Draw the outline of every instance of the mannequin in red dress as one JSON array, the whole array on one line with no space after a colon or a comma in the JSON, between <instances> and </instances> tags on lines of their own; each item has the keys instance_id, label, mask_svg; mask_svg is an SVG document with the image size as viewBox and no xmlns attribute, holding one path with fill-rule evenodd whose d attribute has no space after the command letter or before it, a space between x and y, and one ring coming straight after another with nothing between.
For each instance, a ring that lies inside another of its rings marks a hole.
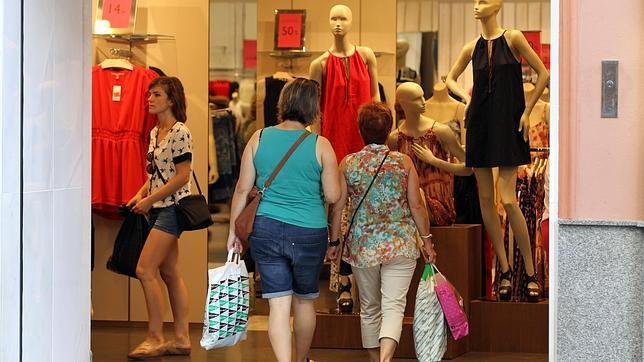
<instances>
[{"instance_id":1,"label":"mannequin in red dress","mask_svg":"<svg viewBox=\"0 0 644 362\"><path fill-rule=\"evenodd\" d=\"M330 26L334 39L332 46L323 54L311 63L309 73L310 79L317 81L322 87L321 105L322 117L320 126L314 130L329 139L336 153L338 161L348 154L359 151L364 146L357 125L357 110L363 104L373 101L381 101L378 91L377 64L375 54L370 48L351 44L347 35L351 29L352 19L352 12L346 5L337 5L331 8L329 18Z\"/></svg>"}]
</instances>

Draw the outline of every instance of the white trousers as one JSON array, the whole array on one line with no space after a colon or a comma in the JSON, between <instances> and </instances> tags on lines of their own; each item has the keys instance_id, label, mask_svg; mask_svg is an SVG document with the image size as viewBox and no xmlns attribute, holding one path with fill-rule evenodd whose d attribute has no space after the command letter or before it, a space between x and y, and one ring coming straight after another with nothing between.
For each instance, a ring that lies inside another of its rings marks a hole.
<instances>
[{"instance_id":1,"label":"white trousers","mask_svg":"<svg viewBox=\"0 0 644 362\"><path fill-rule=\"evenodd\" d=\"M393 259L387 263L368 268L352 268L359 291L362 343L364 348L378 348L380 338L390 338L398 342L401 334L407 293L416 265L416 260L400 256Z\"/></svg>"}]
</instances>

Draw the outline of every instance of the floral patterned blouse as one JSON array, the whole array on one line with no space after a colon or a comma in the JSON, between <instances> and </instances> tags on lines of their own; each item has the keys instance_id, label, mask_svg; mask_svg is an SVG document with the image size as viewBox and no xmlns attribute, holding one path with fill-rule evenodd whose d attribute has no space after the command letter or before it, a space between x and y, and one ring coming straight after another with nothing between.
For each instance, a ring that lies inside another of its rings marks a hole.
<instances>
[{"instance_id":1,"label":"floral patterned blouse","mask_svg":"<svg viewBox=\"0 0 644 362\"><path fill-rule=\"evenodd\" d=\"M347 237L343 259L354 267L366 268L385 263L398 256L416 259L419 255L416 244L416 228L407 199L408 172L404 167L402 154L398 152L390 152L373 185L357 213L354 223ZM349 213L351 217L373 178L378 167L389 150L385 145L369 144L360 151L347 156L344 174L348 186L349 206Z\"/></svg>"}]
</instances>

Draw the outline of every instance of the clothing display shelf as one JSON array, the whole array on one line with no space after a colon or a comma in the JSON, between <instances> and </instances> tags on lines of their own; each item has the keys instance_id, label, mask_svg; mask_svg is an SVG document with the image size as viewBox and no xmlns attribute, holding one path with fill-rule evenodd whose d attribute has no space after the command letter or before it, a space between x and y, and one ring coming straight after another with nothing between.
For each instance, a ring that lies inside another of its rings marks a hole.
<instances>
[{"instance_id":1,"label":"clothing display shelf","mask_svg":"<svg viewBox=\"0 0 644 362\"><path fill-rule=\"evenodd\" d=\"M93 34L93 38L105 39L110 42L123 43L131 45L129 46L135 45L148 44L152 44L162 40L173 40L176 38L172 35L158 34Z\"/></svg>"}]
</instances>

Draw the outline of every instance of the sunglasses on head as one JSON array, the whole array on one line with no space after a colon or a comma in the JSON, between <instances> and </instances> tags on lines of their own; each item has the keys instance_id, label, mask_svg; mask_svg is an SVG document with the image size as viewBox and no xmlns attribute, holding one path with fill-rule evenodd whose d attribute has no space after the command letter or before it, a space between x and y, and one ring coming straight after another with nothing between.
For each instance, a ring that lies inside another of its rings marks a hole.
<instances>
[{"instance_id":1,"label":"sunglasses on head","mask_svg":"<svg viewBox=\"0 0 644 362\"><path fill-rule=\"evenodd\" d=\"M146 169L147 173L151 175L155 173L156 171L156 165L154 161L154 152L152 151L147 154L146 158L148 162Z\"/></svg>"}]
</instances>

